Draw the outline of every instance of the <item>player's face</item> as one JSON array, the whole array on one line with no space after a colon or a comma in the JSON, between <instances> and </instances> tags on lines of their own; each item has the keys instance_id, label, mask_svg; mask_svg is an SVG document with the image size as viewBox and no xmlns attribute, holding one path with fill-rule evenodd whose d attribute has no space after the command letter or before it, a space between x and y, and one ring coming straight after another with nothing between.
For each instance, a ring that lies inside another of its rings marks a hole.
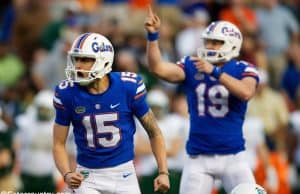
<instances>
[{"instance_id":1,"label":"player's face","mask_svg":"<svg viewBox=\"0 0 300 194\"><path fill-rule=\"evenodd\" d=\"M209 39L205 39L204 41L204 45L206 49L215 50L219 50L219 48L221 48L224 43L223 41L219 40Z\"/></svg>"},{"instance_id":2,"label":"player's face","mask_svg":"<svg viewBox=\"0 0 300 194\"><path fill-rule=\"evenodd\" d=\"M87 71L89 71L91 69L95 62L95 59L94 58L82 57L76 57L74 58L75 60L75 64L76 70ZM77 72L78 75L76 76L81 77L86 77L88 76L88 72Z\"/></svg>"}]
</instances>

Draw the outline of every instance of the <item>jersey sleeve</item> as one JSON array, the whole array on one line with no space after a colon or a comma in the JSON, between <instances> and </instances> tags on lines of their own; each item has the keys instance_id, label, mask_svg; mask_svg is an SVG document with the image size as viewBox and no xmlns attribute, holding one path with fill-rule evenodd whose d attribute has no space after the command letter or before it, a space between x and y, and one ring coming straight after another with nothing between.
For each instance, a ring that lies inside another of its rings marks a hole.
<instances>
[{"instance_id":1,"label":"jersey sleeve","mask_svg":"<svg viewBox=\"0 0 300 194\"><path fill-rule=\"evenodd\" d=\"M70 107L68 103L70 103L70 100L68 100L68 96L66 91L64 91L68 89L67 88L61 87L64 82L62 82L62 83L56 86L55 89L55 93L53 99L53 104L56 111L55 122L58 124L66 126L69 126L71 121L71 112L69 107Z\"/></svg>"},{"instance_id":2,"label":"jersey sleeve","mask_svg":"<svg viewBox=\"0 0 300 194\"><path fill-rule=\"evenodd\" d=\"M176 63L177 66L181 68L184 72L185 76L185 78L182 82L182 83L186 83L189 78L192 68L190 67L194 67L193 64L194 63L190 60L190 56L185 56L183 57L178 61Z\"/></svg>"},{"instance_id":3,"label":"jersey sleeve","mask_svg":"<svg viewBox=\"0 0 300 194\"><path fill-rule=\"evenodd\" d=\"M251 77L255 79L258 85L259 81L259 76L258 71L254 65L243 61L239 62L242 64L241 67L242 68L241 79L245 78L246 77Z\"/></svg>"},{"instance_id":4,"label":"jersey sleeve","mask_svg":"<svg viewBox=\"0 0 300 194\"><path fill-rule=\"evenodd\" d=\"M145 85L141 77L142 76L140 76L134 73L124 72L121 74L121 78L123 81L126 80L126 86L129 93L129 99L131 106L133 112L135 116L139 118L146 114L149 110L149 107L146 101L147 90ZM126 74L130 76L132 77L130 77L126 76ZM132 80L130 81L128 83L128 80Z\"/></svg>"},{"instance_id":5,"label":"jersey sleeve","mask_svg":"<svg viewBox=\"0 0 300 194\"><path fill-rule=\"evenodd\" d=\"M176 65L183 69L184 70L186 65L185 65L187 60L188 60L189 57L185 56L183 57L178 61L177 60Z\"/></svg>"}]
</instances>

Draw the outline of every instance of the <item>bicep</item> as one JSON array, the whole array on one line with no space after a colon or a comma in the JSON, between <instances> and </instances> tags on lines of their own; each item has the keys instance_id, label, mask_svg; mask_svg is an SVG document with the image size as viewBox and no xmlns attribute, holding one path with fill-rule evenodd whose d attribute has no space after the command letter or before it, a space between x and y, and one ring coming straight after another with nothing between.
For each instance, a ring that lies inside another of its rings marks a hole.
<instances>
[{"instance_id":1,"label":"bicep","mask_svg":"<svg viewBox=\"0 0 300 194\"><path fill-rule=\"evenodd\" d=\"M185 78L185 73L183 69L177 65L173 63L172 63L165 62L161 64L159 69L158 70L154 72L160 78L170 82L174 82L174 83L183 81Z\"/></svg>"},{"instance_id":2,"label":"bicep","mask_svg":"<svg viewBox=\"0 0 300 194\"><path fill-rule=\"evenodd\" d=\"M54 144L65 144L68 134L69 128L69 126L66 126L55 123L53 127L53 136Z\"/></svg>"},{"instance_id":3,"label":"bicep","mask_svg":"<svg viewBox=\"0 0 300 194\"><path fill-rule=\"evenodd\" d=\"M254 96L254 95L256 91L257 86L257 82L255 78L251 77L246 77L241 80L243 84L248 88L246 89L250 92L251 96L250 94L251 97Z\"/></svg>"}]
</instances>

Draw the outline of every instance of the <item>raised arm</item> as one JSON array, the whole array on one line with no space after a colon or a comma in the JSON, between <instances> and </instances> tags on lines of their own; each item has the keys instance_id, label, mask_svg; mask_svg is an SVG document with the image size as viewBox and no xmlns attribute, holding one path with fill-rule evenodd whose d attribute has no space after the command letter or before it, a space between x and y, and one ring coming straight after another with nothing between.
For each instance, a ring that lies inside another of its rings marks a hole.
<instances>
[{"instance_id":1,"label":"raised arm","mask_svg":"<svg viewBox=\"0 0 300 194\"><path fill-rule=\"evenodd\" d=\"M158 40L157 42L159 35L159 30L161 23L159 17L152 12L151 6L149 6L148 11L148 15L145 21L144 25L147 32L147 52L146 50L147 57L147 61L149 68L150 71L160 78L167 81L172 82L179 82L184 80L185 78L185 74L183 70L175 64L174 63L164 62L162 59L159 47Z\"/></svg>"},{"instance_id":2,"label":"raised arm","mask_svg":"<svg viewBox=\"0 0 300 194\"><path fill-rule=\"evenodd\" d=\"M156 120L152 111L150 109L150 111L140 118L139 119L142 125L146 131L149 137L152 150L153 153L157 162L159 175L158 176L154 181L154 189L155 191L159 191L164 193L168 191L170 187L170 185L168 175L167 158L166 154L166 150L163 136L156 122Z\"/></svg>"}]
</instances>

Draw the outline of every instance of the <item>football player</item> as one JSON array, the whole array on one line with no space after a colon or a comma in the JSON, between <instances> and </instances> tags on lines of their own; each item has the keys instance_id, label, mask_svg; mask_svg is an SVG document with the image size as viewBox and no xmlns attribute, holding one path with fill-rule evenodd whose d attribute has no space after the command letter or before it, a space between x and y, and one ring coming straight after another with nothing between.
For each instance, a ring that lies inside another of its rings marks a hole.
<instances>
[{"instance_id":1,"label":"football player","mask_svg":"<svg viewBox=\"0 0 300 194\"><path fill-rule=\"evenodd\" d=\"M169 188L168 168L167 167L165 145L161 132L156 122L152 112L149 108L145 100L146 96L146 88L140 76L131 72L111 72L114 54L114 50L112 45L108 39L101 35L96 33L85 33L76 38L68 54L68 62L66 70L67 79L58 84L55 90L54 103L56 110L56 115L54 127L54 144L53 151L56 164L69 188L74 189L75 193L128 194L138 194L140 191L133 163L132 161L134 156L133 141L135 130L134 115L138 118L147 132L151 143L152 149L156 159L158 167L158 175L154 182L154 190L165 193ZM78 165L75 171L70 168L65 147L65 143L70 124L74 126L73 130L77 147L77 161Z\"/></svg>"},{"instance_id":2,"label":"football player","mask_svg":"<svg viewBox=\"0 0 300 194\"><path fill-rule=\"evenodd\" d=\"M54 118L53 97L53 91L47 90L41 90L35 97L33 103L27 108L25 112L17 117L16 122L18 129L15 138L15 140L18 145L18 156L20 163L20 170L22 185L21 192L55 192L56 190L54 171L56 170L52 153L52 130L51 126L53 123Z\"/></svg>"},{"instance_id":3,"label":"football player","mask_svg":"<svg viewBox=\"0 0 300 194\"><path fill-rule=\"evenodd\" d=\"M242 35L239 29L231 23L224 21L212 22L205 30L202 35L203 43L203 47L199 48L197 57L186 56L176 64L163 61L161 56L158 42L160 23L160 18L152 12L151 7L149 7L148 15L145 21L145 28L147 31L147 57L150 71L160 78L170 82L180 83L184 86L187 98L190 117L190 129L186 149L189 156L188 160L185 164L182 177L180 189L180 194L210 194L212 189L214 180L220 178L228 194L236 185L243 182L254 183L255 180L250 168L244 159L244 146L245 142L242 133L242 127L247 106L247 102L255 93L258 80L258 76L257 71L254 66L246 62L233 59L238 57L242 43Z\"/></svg>"}]
</instances>

